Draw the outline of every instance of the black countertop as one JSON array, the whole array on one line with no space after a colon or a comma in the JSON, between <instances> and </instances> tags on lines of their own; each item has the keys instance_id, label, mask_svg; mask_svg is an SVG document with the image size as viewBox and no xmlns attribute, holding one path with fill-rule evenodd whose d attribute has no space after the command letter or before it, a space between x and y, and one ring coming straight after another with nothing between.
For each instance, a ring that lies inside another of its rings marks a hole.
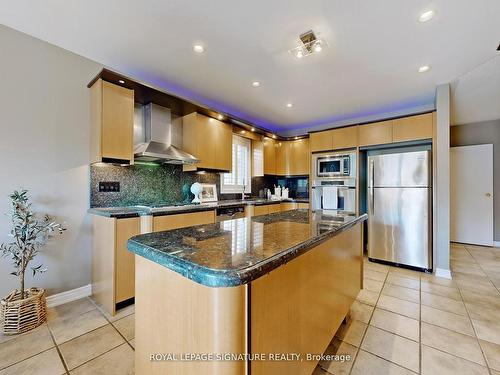
<instances>
[{"instance_id":1,"label":"black countertop","mask_svg":"<svg viewBox=\"0 0 500 375\"><path fill-rule=\"evenodd\" d=\"M245 284L254 280L306 252L320 243L347 230L356 224L367 219L366 214L360 216L340 214L335 211L315 211L300 209L266 215L229 220L213 224L203 225L135 236L128 241L128 250L134 253L159 264L196 282L211 287L227 287Z\"/></svg>"}]
</instances>

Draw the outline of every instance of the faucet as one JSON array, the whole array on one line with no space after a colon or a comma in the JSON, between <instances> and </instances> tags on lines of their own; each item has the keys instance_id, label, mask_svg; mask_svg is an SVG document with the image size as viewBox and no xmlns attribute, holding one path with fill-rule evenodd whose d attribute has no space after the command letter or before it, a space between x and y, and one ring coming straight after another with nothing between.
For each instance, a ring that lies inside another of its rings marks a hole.
<instances>
[{"instance_id":1,"label":"faucet","mask_svg":"<svg viewBox=\"0 0 500 375\"><path fill-rule=\"evenodd\" d=\"M246 186L243 182L242 195L241 199L244 200L245 200L245 192Z\"/></svg>"}]
</instances>

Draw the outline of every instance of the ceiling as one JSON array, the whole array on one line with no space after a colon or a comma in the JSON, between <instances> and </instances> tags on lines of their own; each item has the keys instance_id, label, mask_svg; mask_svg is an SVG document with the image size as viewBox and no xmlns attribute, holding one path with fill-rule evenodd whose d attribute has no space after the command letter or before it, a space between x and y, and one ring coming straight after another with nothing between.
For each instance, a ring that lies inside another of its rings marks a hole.
<instances>
[{"instance_id":1,"label":"ceiling","mask_svg":"<svg viewBox=\"0 0 500 375\"><path fill-rule=\"evenodd\" d=\"M406 0L336 0L312 1L280 0L267 1L203 0L151 0L141 1L119 0L79 0L11 1L1 0L0 23L94 60L116 70L186 98L195 100L263 127L287 135L394 114L417 112L434 108L435 85L457 81L473 71L482 78L482 72L473 69L490 61L498 69L497 47L500 40L500 0ZM318 54L299 59L295 58L287 51L297 45L299 34L312 28L329 46ZM436 16L426 24L417 22L418 15L429 8L435 10ZM193 43L202 43L206 50L203 54L195 54L192 49ZM418 67L427 64L432 67L427 73L417 73ZM472 105L477 113L484 103L475 101ZM256 89L250 84L258 79L262 85ZM460 90L453 90L453 96L462 95ZM294 103L292 108L285 107L288 102Z\"/></svg>"}]
</instances>

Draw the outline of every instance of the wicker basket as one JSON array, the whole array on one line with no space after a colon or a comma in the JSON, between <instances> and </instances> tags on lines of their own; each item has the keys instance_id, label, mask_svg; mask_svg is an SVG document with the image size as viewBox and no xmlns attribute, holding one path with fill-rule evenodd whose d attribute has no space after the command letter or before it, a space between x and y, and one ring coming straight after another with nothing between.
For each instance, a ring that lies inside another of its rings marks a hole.
<instances>
[{"instance_id":1,"label":"wicker basket","mask_svg":"<svg viewBox=\"0 0 500 375\"><path fill-rule=\"evenodd\" d=\"M27 298L21 300L21 293L16 290L0 301L0 323L3 335L14 335L29 331L37 327L46 321L47 314L45 293L45 289L32 288L25 291Z\"/></svg>"}]
</instances>

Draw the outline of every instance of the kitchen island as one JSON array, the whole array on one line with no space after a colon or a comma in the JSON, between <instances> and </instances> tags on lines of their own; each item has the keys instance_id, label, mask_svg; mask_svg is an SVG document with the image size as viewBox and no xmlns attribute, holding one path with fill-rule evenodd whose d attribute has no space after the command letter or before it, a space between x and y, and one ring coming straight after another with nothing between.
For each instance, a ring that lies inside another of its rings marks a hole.
<instances>
[{"instance_id":1,"label":"kitchen island","mask_svg":"<svg viewBox=\"0 0 500 375\"><path fill-rule=\"evenodd\" d=\"M251 374L311 374L318 360L308 360L307 354L322 354L348 312L362 285L362 223L367 216L341 215L333 211L293 210L279 213L229 220L218 223L145 234L131 238L128 242L128 249L136 254L136 374L247 374L251 370Z\"/></svg>"}]
</instances>

